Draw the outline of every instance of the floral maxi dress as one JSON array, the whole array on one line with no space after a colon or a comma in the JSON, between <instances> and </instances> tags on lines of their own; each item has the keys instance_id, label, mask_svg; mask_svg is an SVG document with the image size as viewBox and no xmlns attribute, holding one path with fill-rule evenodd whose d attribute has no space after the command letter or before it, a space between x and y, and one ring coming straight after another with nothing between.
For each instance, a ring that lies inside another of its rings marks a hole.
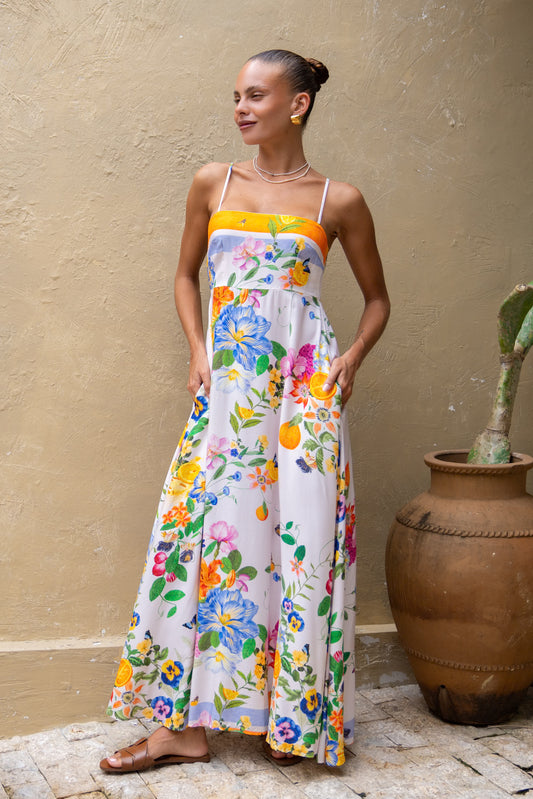
<instances>
[{"instance_id":1,"label":"floral maxi dress","mask_svg":"<svg viewBox=\"0 0 533 799\"><path fill-rule=\"evenodd\" d=\"M266 735L272 748L337 766L344 762L344 744L354 741L355 509L350 473L350 447L338 384L328 394L321 388L338 347L319 298L327 251L326 233L319 223L308 219L220 210L210 218L208 263L211 294L207 347L213 373L209 402L201 388L165 481L139 591L108 711L115 718L145 717L177 730L190 725Z\"/></svg>"}]
</instances>

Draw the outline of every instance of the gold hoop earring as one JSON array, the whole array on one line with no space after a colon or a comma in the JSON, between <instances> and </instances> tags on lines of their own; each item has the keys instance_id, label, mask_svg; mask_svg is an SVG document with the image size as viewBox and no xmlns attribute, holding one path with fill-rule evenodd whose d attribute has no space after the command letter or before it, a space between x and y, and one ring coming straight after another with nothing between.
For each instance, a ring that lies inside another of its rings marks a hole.
<instances>
[{"instance_id":1,"label":"gold hoop earring","mask_svg":"<svg viewBox=\"0 0 533 799\"><path fill-rule=\"evenodd\" d=\"M303 125L302 124L302 115L298 114L295 114L290 117L292 124L299 126Z\"/></svg>"}]
</instances>

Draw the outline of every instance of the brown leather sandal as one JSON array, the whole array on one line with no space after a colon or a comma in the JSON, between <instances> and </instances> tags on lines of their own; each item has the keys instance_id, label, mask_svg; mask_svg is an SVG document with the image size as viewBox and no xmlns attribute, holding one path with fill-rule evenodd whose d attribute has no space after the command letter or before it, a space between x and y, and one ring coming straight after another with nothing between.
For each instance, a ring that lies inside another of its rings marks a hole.
<instances>
[{"instance_id":1,"label":"brown leather sandal","mask_svg":"<svg viewBox=\"0 0 533 799\"><path fill-rule=\"evenodd\" d=\"M292 755L286 755L280 758L276 758L272 753L274 751L267 742L265 739L263 742L263 750L265 754L271 762L281 767L286 767L294 765L303 760L302 756Z\"/></svg>"},{"instance_id":2,"label":"brown leather sandal","mask_svg":"<svg viewBox=\"0 0 533 799\"><path fill-rule=\"evenodd\" d=\"M100 763L100 768L105 772L116 773L140 772L150 768L154 768L172 764L177 764L201 762L210 762L210 756L208 752L206 755L194 757L183 755L165 755L155 758L150 755L148 751L148 738L143 738L128 747L118 750L114 753L121 756L121 762L120 766L113 766L105 757Z\"/></svg>"}]
</instances>

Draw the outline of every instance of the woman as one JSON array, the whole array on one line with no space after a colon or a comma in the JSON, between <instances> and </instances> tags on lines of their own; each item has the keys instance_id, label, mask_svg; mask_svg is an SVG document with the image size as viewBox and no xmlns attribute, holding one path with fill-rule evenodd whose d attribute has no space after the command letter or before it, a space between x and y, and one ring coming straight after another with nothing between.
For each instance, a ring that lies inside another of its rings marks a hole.
<instances>
[{"instance_id":1,"label":"woman","mask_svg":"<svg viewBox=\"0 0 533 799\"><path fill-rule=\"evenodd\" d=\"M355 511L351 481L349 441L342 409L351 394L356 371L387 325L389 304L370 213L359 191L346 183L330 182L310 167L303 152L302 135L317 92L329 73L322 64L280 49L252 56L238 75L235 90L235 121L246 144L259 146L254 160L233 165L211 164L197 172L190 191L175 286L176 306L191 349L188 387L195 404L165 483L141 585L109 709L114 718L144 717L162 722L154 734L102 761L101 768L114 772L140 770L155 765L209 760L205 727L266 735L266 753L280 765L290 765L305 756L336 766L344 762L343 745L353 740L354 717ZM338 237L364 296L364 309L352 346L339 356L333 332L318 299L326 254ZM211 293L207 339L203 331L198 274L207 251Z\"/></svg>"}]
</instances>

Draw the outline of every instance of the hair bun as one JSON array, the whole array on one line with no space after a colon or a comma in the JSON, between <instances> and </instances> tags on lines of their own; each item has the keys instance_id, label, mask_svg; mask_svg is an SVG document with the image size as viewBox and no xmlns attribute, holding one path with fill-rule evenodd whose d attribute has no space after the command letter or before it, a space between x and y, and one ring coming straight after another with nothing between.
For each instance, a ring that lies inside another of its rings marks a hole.
<instances>
[{"instance_id":1,"label":"hair bun","mask_svg":"<svg viewBox=\"0 0 533 799\"><path fill-rule=\"evenodd\" d=\"M316 91L320 91L320 86L328 80L329 76L329 72L326 66L320 61L313 58L306 58L307 63L309 64L312 69L315 76L316 82Z\"/></svg>"}]
</instances>

